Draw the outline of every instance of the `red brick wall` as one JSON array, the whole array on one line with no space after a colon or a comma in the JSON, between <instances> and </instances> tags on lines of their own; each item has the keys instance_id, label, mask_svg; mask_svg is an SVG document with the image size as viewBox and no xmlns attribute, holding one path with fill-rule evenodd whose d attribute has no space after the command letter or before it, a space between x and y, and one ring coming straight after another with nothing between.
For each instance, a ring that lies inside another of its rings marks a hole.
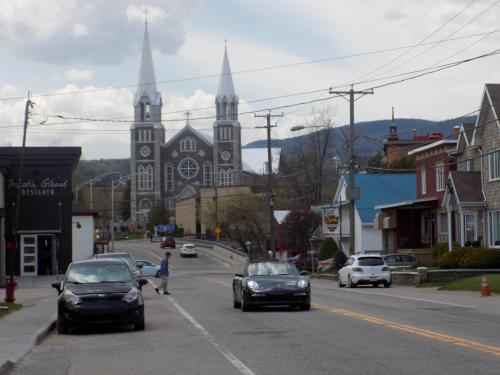
<instances>
[{"instance_id":1,"label":"red brick wall","mask_svg":"<svg viewBox=\"0 0 500 375\"><path fill-rule=\"evenodd\" d=\"M442 152L417 161L416 160L417 194L417 198L429 198L436 197L438 200L438 207L441 207L442 202L446 188L449 171L456 170L456 159L449 156L447 152ZM441 191L436 191L436 164L443 161L444 165L444 170L445 190ZM422 194L421 167L426 166L426 194Z\"/></svg>"}]
</instances>

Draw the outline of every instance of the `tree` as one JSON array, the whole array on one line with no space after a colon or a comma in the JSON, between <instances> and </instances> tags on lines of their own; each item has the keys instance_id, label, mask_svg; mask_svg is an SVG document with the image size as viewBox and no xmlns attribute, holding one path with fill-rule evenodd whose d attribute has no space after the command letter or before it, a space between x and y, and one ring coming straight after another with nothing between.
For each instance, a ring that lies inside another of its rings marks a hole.
<instances>
[{"instance_id":1,"label":"tree","mask_svg":"<svg viewBox=\"0 0 500 375\"><path fill-rule=\"evenodd\" d=\"M296 138L296 143L288 153L289 157L280 159L280 170L283 175L278 175L275 179L278 192L282 201L288 201L287 207L291 207L294 203L303 209L312 205L322 203L325 196L329 196L331 192L325 194L324 186L335 186L336 172L333 157L337 154L333 148L333 123L331 111L327 108L319 111L313 111L311 118L303 126L308 129L308 134ZM289 198L298 198L292 203Z\"/></svg>"},{"instance_id":2,"label":"tree","mask_svg":"<svg viewBox=\"0 0 500 375\"><path fill-rule=\"evenodd\" d=\"M246 242L264 243L266 238L268 217L267 202L266 196L253 193L251 191L234 193L234 189L230 189L225 196L224 189L220 187L218 202L218 224L222 231L222 237L226 240L237 242L242 248L246 248ZM215 215L215 206L212 202L208 207L203 207L201 214L206 222L212 222Z\"/></svg>"},{"instance_id":3,"label":"tree","mask_svg":"<svg viewBox=\"0 0 500 375\"><path fill-rule=\"evenodd\" d=\"M387 164L386 164L384 155L381 153L377 153L368 159L367 164L368 167L377 169L378 168L383 169L387 168Z\"/></svg>"},{"instance_id":4,"label":"tree","mask_svg":"<svg viewBox=\"0 0 500 375\"><path fill-rule=\"evenodd\" d=\"M168 214L165 208L165 201L162 199L156 200L149 214L148 229L152 232L154 231L154 227L158 225L163 225L168 224Z\"/></svg>"},{"instance_id":5,"label":"tree","mask_svg":"<svg viewBox=\"0 0 500 375\"><path fill-rule=\"evenodd\" d=\"M412 156L405 156L391 163L389 167L390 169L409 170L415 170L416 167L415 162L415 158Z\"/></svg>"},{"instance_id":6,"label":"tree","mask_svg":"<svg viewBox=\"0 0 500 375\"><path fill-rule=\"evenodd\" d=\"M309 241L321 223L321 215L317 214L309 209L307 210L294 210L289 213L285 219L283 224L284 230L284 242L287 247L298 249L302 249L305 253L309 247Z\"/></svg>"},{"instance_id":7,"label":"tree","mask_svg":"<svg viewBox=\"0 0 500 375\"><path fill-rule=\"evenodd\" d=\"M335 268L341 268L338 266L346 262L347 258L343 251L339 249L339 248L336 242L333 238L328 237L321 243L320 250L319 259L322 260L334 258L335 262Z\"/></svg>"}]
</instances>

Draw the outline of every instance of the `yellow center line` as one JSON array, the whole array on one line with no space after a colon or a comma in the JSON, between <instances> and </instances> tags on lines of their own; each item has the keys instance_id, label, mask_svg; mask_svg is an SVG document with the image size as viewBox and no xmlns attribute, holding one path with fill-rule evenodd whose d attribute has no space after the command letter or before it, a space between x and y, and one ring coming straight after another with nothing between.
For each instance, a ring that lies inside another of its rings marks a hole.
<instances>
[{"instance_id":1,"label":"yellow center line","mask_svg":"<svg viewBox=\"0 0 500 375\"><path fill-rule=\"evenodd\" d=\"M485 344L478 342L444 334L429 330L386 320L368 315L347 310L315 303L311 304L316 309L339 314L344 316L359 319L387 327L407 332L432 339L445 342L459 346L481 351L498 356L500 356L500 347Z\"/></svg>"}]
</instances>

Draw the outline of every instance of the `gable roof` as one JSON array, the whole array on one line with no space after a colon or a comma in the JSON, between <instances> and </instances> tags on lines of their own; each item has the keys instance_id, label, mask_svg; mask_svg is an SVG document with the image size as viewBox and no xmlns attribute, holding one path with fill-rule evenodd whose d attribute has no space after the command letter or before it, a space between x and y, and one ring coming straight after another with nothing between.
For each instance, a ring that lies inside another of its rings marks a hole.
<instances>
[{"instance_id":1,"label":"gable roof","mask_svg":"<svg viewBox=\"0 0 500 375\"><path fill-rule=\"evenodd\" d=\"M207 135L195 129L187 122L185 126L180 130L170 139L163 145L161 146L166 147L167 147L173 143L177 140L182 136L189 132L193 133L193 134L199 138L209 146L213 146L213 140Z\"/></svg>"},{"instance_id":2,"label":"gable roof","mask_svg":"<svg viewBox=\"0 0 500 375\"><path fill-rule=\"evenodd\" d=\"M449 176L452 183L453 189L456 197L459 204L475 203L476 204L483 204L485 199L482 192L481 181L481 171L451 171Z\"/></svg>"},{"instance_id":3,"label":"gable roof","mask_svg":"<svg viewBox=\"0 0 500 375\"><path fill-rule=\"evenodd\" d=\"M357 173L355 179L355 184L360 190L360 199L354 202L356 209L361 219L362 223L373 223L377 211L375 207L376 206L394 203L402 201L412 200L416 198L416 177L415 173L391 173L387 174L365 173ZM347 182L348 174L344 174L342 178Z\"/></svg>"},{"instance_id":4,"label":"gable roof","mask_svg":"<svg viewBox=\"0 0 500 375\"><path fill-rule=\"evenodd\" d=\"M496 119L495 124L500 128L500 121L498 115L500 112L500 84L486 84L484 89L480 107L480 111L478 115L476 120L475 127L471 144L476 145L481 144L481 140L476 137L481 137L483 128L487 122L488 114L491 108Z\"/></svg>"}]
</instances>

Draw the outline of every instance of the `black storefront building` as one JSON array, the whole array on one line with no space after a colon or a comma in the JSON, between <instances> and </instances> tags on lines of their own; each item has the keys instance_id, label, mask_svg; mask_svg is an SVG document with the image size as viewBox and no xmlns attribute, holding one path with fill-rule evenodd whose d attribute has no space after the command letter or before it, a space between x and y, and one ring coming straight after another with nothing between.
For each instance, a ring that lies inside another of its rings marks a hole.
<instances>
[{"instance_id":1,"label":"black storefront building","mask_svg":"<svg viewBox=\"0 0 500 375\"><path fill-rule=\"evenodd\" d=\"M22 181L19 185L19 174L21 147L0 147L0 278L2 284L6 275L10 275L12 268L15 275L30 276L54 274L58 272L64 272L71 261L72 250L72 174L78 163L81 153L81 147L26 147ZM13 248L14 240L14 221L18 188L20 188L20 211L18 235L18 249Z\"/></svg>"}]
</instances>

